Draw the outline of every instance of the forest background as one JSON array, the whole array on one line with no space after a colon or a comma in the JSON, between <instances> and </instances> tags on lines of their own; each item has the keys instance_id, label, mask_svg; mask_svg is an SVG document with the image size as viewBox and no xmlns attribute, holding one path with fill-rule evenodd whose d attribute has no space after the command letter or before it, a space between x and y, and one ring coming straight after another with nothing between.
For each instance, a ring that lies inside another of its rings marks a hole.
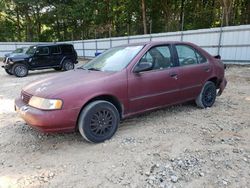
<instances>
[{"instance_id":1,"label":"forest background","mask_svg":"<svg viewBox=\"0 0 250 188\"><path fill-rule=\"evenodd\" d=\"M143 34L167 32L227 26L237 25L250 24L250 0L118 0L39 0L0 0L0 41L3 42L25 41L30 42L35 42L79 40L97 38L124 36Z\"/></svg>"}]
</instances>

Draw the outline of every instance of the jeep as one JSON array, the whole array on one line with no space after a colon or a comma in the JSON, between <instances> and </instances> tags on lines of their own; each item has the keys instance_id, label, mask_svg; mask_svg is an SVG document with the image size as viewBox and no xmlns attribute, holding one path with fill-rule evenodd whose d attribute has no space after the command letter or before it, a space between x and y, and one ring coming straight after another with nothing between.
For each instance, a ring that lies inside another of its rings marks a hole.
<instances>
[{"instance_id":1,"label":"jeep","mask_svg":"<svg viewBox=\"0 0 250 188\"><path fill-rule=\"evenodd\" d=\"M39 70L52 68L58 71L61 70L67 71L73 69L74 69L74 64L78 63L77 58L77 54L72 44L55 44L43 45L39 44L39 45L30 46L26 52L22 54L13 55L4 59L4 65L2 66L9 75L14 75L17 77L24 77L28 75L29 70Z\"/></svg>"}]
</instances>

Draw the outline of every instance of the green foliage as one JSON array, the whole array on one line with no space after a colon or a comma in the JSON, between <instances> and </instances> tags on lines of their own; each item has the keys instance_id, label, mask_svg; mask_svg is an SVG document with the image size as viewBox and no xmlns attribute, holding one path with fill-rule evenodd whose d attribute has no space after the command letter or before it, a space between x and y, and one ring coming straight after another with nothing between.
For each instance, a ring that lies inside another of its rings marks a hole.
<instances>
[{"instance_id":1,"label":"green foliage","mask_svg":"<svg viewBox=\"0 0 250 188\"><path fill-rule=\"evenodd\" d=\"M0 0L0 41L59 41L87 39L142 34L146 31L149 33L154 33L194 29L217 27L221 25L229 25L250 24L250 0L156 0L139 0L135 1L131 0L60 0ZM146 3L144 13L147 18L143 17L142 3Z\"/></svg>"}]
</instances>

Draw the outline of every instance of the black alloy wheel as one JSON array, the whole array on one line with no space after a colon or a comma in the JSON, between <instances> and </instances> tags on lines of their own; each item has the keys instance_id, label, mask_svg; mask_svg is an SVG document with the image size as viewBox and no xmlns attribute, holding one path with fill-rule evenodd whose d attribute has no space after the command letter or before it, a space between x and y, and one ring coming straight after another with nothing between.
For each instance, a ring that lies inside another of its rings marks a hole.
<instances>
[{"instance_id":1,"label":"black alloy wheel","mask_svg":"<svg viewBox=\"0 0 250 188\"><path fill-rule=\"evenodd\" d=\"M210 81L207 81L203 87L201 92L197 98L196 101L196 103L199 107L204 108L210 107L214 104L216 97L216 87L214 83Z\"/></svg>"},{"instance_id":2,"label":"black alloy wheel","mask_svg":"<svg viewBox=\"0 0 250 188\"><path fill-rule=\"evenodd\" d=\"M86 106L82 111L79 118L78 125L79 130L82 136L88 141L96 143L102 142L106 140L111 138L115 133L116 132L119 125L120 120L118 111L115 106L111 103L106 101L99 100L91 103Z\"/></svg>"}]
</instances>

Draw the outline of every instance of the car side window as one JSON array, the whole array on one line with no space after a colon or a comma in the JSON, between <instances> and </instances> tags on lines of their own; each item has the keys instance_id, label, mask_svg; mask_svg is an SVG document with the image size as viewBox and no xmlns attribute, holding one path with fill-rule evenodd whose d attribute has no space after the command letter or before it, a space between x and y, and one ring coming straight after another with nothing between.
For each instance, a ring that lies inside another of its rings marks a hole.
<instances>
[{"instance_id":1,"label":"car side window","mask_svg":"<svg viewBox=\"0 0 250 188\"><path fill-rule=\"evenodd\" d=\"M202 55L196 51L196 55L198 60L198 63L202 64L200 63L206 63L207 61L207 59Z\"/></svg>"},{"instance_id":2,"label":"car side window","mask_svg":"<svg viewBox=\"0 0 250 188\"><path fill-rule=\"evenodd\" d=\"M190 65L203 63L207 62L206 58L199 53L191 47L187 45L176 45L176 48L180 65L181 66L185 66Z\"/></svg>"},{"instance_id":3,"label":"car side window","mask_svg":"<svg viewBox=\"0 0 250 188\"><path fill-rule=\"evenodd\" d=\"M37 55L49 55L49 48L47 47L39 47L37 50Z\"/></svg>"},{"instance_id":4,"label":"car side window","mask_svg":"<svg viewBox=\"0 0 250 188\"><path fill-rule=\"evenodd\" d=\"M51 54L60 54L61 52L60 48L57 46L51 46Z\"/></svg>"},{"instance_id":5,"label":"car side window","mask_svg":"<svg viewBox=\"0 0 250 188\"><path fill-rule=\"evenodd\" d=\"M152 63L152 70L164 69L169 68L174 66L172 61L171 54L169 47L170 46L158 46L150 49L141 59L139 63L139 64L142 62L148 62Z\"/></svg>"}]
</instances>

